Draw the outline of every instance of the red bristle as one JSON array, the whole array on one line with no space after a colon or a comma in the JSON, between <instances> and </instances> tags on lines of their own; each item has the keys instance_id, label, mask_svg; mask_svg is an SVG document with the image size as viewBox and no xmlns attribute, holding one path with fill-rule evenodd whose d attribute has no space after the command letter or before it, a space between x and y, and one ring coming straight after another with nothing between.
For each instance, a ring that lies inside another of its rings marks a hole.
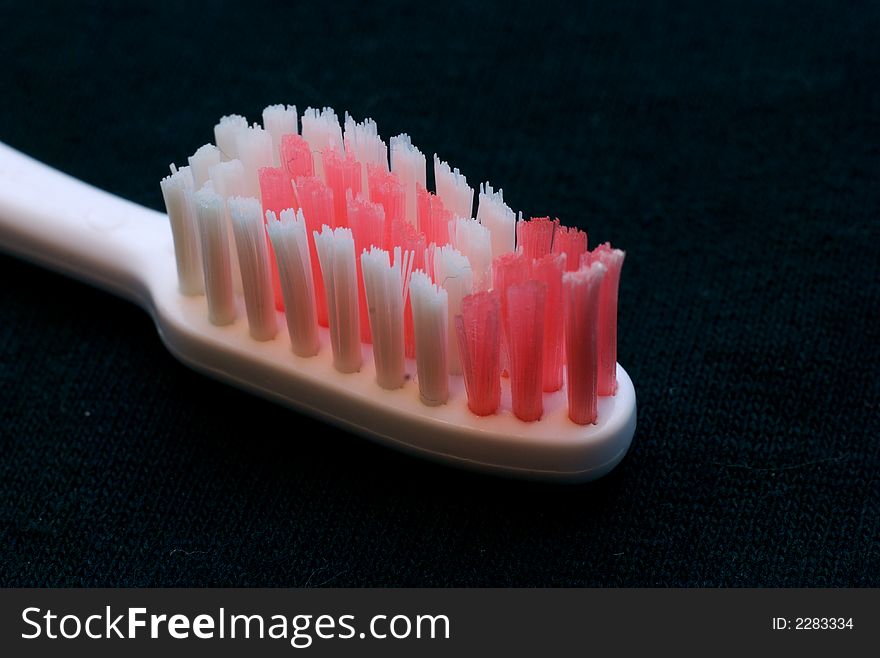
<instances>
[{"instance_id":1,"label":"red bristle","mask_svg":"<svg viewBox=\"0 0 880 658\"><path fill-rule=\"evenodd\" d=\"M507 289L507 313L505 319L505 333L508 339L509 370L513 413L521 420L528 422L539 420L543 413L543 340L545 313L546 285L539 281L531 280L511 286Z\"/></svg>"},{"instance_id":2,"label":"red bristle","mask_svg":"<svg viewBox=\"0 0 880 658\"><path fill-rule=\"evenodd\" d=\"M455 317L457 336L469 409L478 416L485 416L495 413L500 403L501 388L500 375L500 303L498 291L487 292L483 291L463 297L461 308L461 314Z\"/></svg>"},{"instance_id":3,"label":"red bristle","mask_svg":"<svg viewBox=\"0 0 880 658\"><path fill-rule=\"evenodd\" d=\"M383 207L379 204L368 201L361 196L354 197L348 193L347 198L347 215L355 245L355 252L358 256L367 250L374 246L383 248L385 237L385 215ZM356 261L360 318L360 332L362 342L372 343L368 309L362 275L361 260L359 256Z\"/></svg>"},{"instance_id":4,"label":"red bristle","mask_svg":"<svg viewBox=\"0 0 880 658\"><path fill-rule=\"evenodd\" d=\"M555 230L559 225L559 219L552 220L548 217L534 218L528 221L518 221L516 227L517 247L521 249L529 260L540 258L551 252Z\"/></svg>"},{"instance_id":5,"label":"red bristle","mask_svg":"<svg viewBox=\"0 0 880 658\"><path fill-rule=\"evenodd\" d=\"M532 278L545 284L546 290L543 342L543 390L547 392L557 391L562 387L563 359L562 278L566 257L562 254L549 254L533 262Z\"/></svg>"},{"instance_id":6,"label":"red bristle","mask_svg":"<svg viewBox=\"0 0 880 658\"><path fill-rule=\"evenodd\" d=\"M588 237L587 233L574 227L558 226L554 234L552 252L566 255L565 267L566 271L574 271L579 268L581 256L588 251Z\"/></svg>"},{"instance_id":7,"label":"red bristle","mask_svg":"<svg viewBox=\"0 0 880 658\"><path fill-rule=\"evenodd\" d=\"M281 146L281 165L288 174L291 180L295 180L301 177L309 177L314 176L313 161L309 146L305 139L299 135L295 134L287 134L282 137Z\"/></svg>"},{"instance_id":8,"label":"red bristle","mask_svg":"<svg viewBox=\"0 0 880 658\"><path fill-rule=\"evenodd\" d=\"M617 249L612 249L610 243L603 243L594 249L590 254L591 263L600 262L608 269L602 281L599 297L598 349L599 357L598 380L598 391L600 396L614 395L617 391L616 370L617 342L617 316L619 281L625 253Z\"/></svg>"},{"instance_id":9,"label":"red bristle","mask_svg":"<svg viewBox=\"0 0 880 658\"><path fill-rule=\"evenodd\" d=\"M286 172L281 167L262 167L258 171L263 217L265 223L265 214L269 209L279 216L281 211L289 208L298 209L290 179ZM267 235L269 258L275 305L278 310L284 311L284 305L277 263L275 257L273 246Z\"/></svg>"},{"instance_id":10,"label":"red bristle","mask_svg":"<svg viewBox=\"0 0 880 658\"><path fill-rule=\"evenodd\" d=\"M296 180L296 191L305 220L309 242L310 256L312 265L318 322L322 326L328 326L328 313L323 279L315 245L313 231L321 231L323 225L332 226L333 204L333 193L320 179L313 177L301 177Z\"/></svg>"},{"instance_id":11,"label":"red bristle","mask_svg":"<svg viewBox=\"0 0 880 658\"><path fill-rule=\"evenodd\" d=\"M425 189L421 185L417 185L418 223L419 228L425 235L427 244L435 244L441 247L449 242L449 222L453 219L452 213L445 208L441 198Z\"/></svg>"},{"instance_id":12,"label":"red bristle","mask_svg":"<svg viewBox=\"0 0 880 658\"><path fill-rule=\"evenodd\" d=\"M507 312L508 306L507 291L510 286L523 283L530 278L531 260L526 258L522 252L518 251L505 253L495 258L492 263L493 275L493 288L499 292L500 298L500 308L503 328L507 326ZM502 337L501 357L502 371L507 374L509 364L506 328Z\"/></svg>"},{"instance_id":13,"label":"red bristle","mask_svg":"<svg viewBox=\"0 0 880 658\"><path fill-rule=\"evenodd\" d=\"M391 240L392 248L399 246L404 253L408 251L413 253L412 271L425 269L425 256L426 240L425 235L407 221L398 220L393 223ZM408 297L404 306L404 325L405 353L408 358L415 358L415 338L412 311Z\"/></svg>"},{"instance_id":14,"label":"red bristle","mask_svg":"<svg viewBox=\"0 0 880 658\"><path fill-rule=\"evenodd\" d=\"M361 165L350 152L343 157L338 150L333 148L324 150L322 155L324 170L327 184L333 192L334 198L334 227L348 226L347 203L347 196L349 191L354 198L361 194L362 180Z\"/></svg>"},{"instance_id":15,"label":"red bristle","mask_svg":"<svg viewBox=\"0 0 880 658\"><path fill-rule=\"evenodd\" d=\"M563 297L565 328L568 417L577 424L596 424L598 413L597 389L598 366L598 303L599 291L604 272L604 266L599 265L595 267L583 267L573 272L563 274Z\"/></svg>"},{"instance_id":16,"label":"red bristle","mask_svg":"<svg viewBox=\"0 0 880 658\"><path fill-rule=\"evenodd\" d=\"M372 202L381 204L384 209L386 221L385 226L385 242L382 247L388 249L391 245L391 229L395 220L405 218L405 188L395 173L387 171L382 165L368 164L369 197Z\"/></svg>"}]
</instances>

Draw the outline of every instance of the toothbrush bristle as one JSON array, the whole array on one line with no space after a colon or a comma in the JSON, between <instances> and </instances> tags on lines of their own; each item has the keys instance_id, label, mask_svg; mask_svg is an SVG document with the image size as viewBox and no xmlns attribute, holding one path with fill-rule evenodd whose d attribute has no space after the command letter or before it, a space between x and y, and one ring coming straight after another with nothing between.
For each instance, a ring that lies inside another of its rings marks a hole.
<instances>
[{"instance_id":1,"label":"toothbrush bristle","mask_svg":"<svg viewBox=\"0 0 880 658\"><path fill-rule=\"evenodd\" d=\"M333 201L332 192L318 177L303 177L296 179L295 186L296 193L310 236L325 225L333 228ZM324 279L313 241L311 241L310 255L312 263L318 321L321 326L328 327L328 310L325 295Z\"/></svg>"},{"instance_id":2,"label":"toothbrush bristle","mask_svg":"<svg viewBox=\"0 0 880 658\"><path fill-rule=\"evenodd\" d=\"M450 241L461 253L467 257L472 269L474 290L489 290L492 286L492 268L491 237L488 229L477 221L469 217L465 218L459 217L450 223Z\"/></svg>"},{"instance_id":3,"label":"toothbrush bristle","mask_svg":"<svg viewBox=\"0 0 880 658\"><path fill-rule=\"evenodd\" d=\"M374 246L360 255L364 286L368 305L377 381L380 387L390 390L401 388L405 379L405 362L403 312L404 296L401 265L398 247L395 261L392 265L388 251Z\"/></svg>"},{"instance_id":4,"label":"toothbrush bristle","mask_svg":"<svg viewBox=\"0 0 880 658\"><path fill-rule=\"evenodd\" d=\"M598 329L598 305L599 289L606 270L603 264L597 262L592 265L583 265L577 270L563 274L563 303L564 307L568 413L570 419L577 424L593 424L597 423Z\"/></svg>"},{"instance_id":5,"label":"toothbrush bristle","mask_svg":"<svg viewBox=\"0 0 880 658\"><path fill-rule=\"evenodd\" d=\"M474 191L472 187L468 186L466 177L461 174L457 168L451 169L448 163L444 162L435 154L434 159L434 168L436 193L442 200L445 207L456 217L470 218L473 214L473 203Z\"/></svg>"},{"instance_id":6,"label":"toothbrush bristle","mask_svg":"<svg viewBox=\"0 0 880 658\"><path fill-rule=\"evenodd\" d=\"M565 267L566 271L574 271L579 268L581 256L587 252L588 244L588 236L586 232L573 227L557 226L553 240L553 253L566 254Z\"/></svg>"},{"instance_id":7,"label":"toothbrush bristle","mask_svg":"<svg viewBox=\"0 0 880 658\"><path fill-rule=\"evenodd\" d=\"M390 143L391 169L397 176L405 191L404 216L407 222L414 226L418 225L417 193L419 186L426 187L426 160L424 154L413 145L409 135L403 134L391 138Z\"/></svg>"},{"instance_id":8,"label":"toothbrush bristle","mask_svg":"<svg viewBox=\"0 0 880 658\"><path fill-rule=\"evenodd\" d=\"M420 232L409 222L399 220L392 225L391 243L395 247L400 247L404 253L412 253L412 269L425 270L425 251L427 247L424 234ZM415 358L414 330L411 305L406 304L404 310L404 326L406 353L407 358Z\"/></svg>"},{"instance_id":9,"label":"toothbrush bristle","mask_svg":"<svg viewBox=\"0 0 880 658\"><path fill-rule=\"evenodd\" d=\"M365 197L369 198L368 165L372 164L382 166L387 171L389 166L387 146L378 133L376 122L368 118L361 122L357 122L346 112L345 119L344 144L346 153L351 154L361 165L361 172L362 180L361 189Z\"/></svg>"},{"instance_id":10,"label":"toothbrush bristle","mask_svg":"<svg viewBox=\"0 0 880 658\"><path fill-rule=\"evenodd\" d=\"M513 413L521 420L531 422L539 420L543 414L543 334L545 319L544 309L546 294L546 284L536 280L528 280L523 283L512 285L506 290L507 304L507 311L504 317L510 367L510 379L512 406Z\"/></svg>"},{"instance_id":11,"label":"toothbrush bristle","mask_svg":"<svg viewBox=\"0 0 880 658\"><path fill-rule=\"evenodd\" d=\"M476 219L489 230L492 248L492 259L496 258L505 253L511 252L515 249L516 231L516 216L514 212L503 200L503 192L500 188L496 193L488 182L480 185L477 215Z\"/></svg>"},{"instance_id":12,"label":"toothbrush bristle","mask_svg":"<svg viewBox=\"0 0 880 658\"><path fill-rule=\"evenodd\" d=\"M334 359L334 366L339 372L349 373L358 371L362 364L357 293L356 261L352 231L348 228L342 227L333 229L328 225L324 225L320 232L313 232L321 271L324 279L331 345Z\"/></svg>"},{"instance_id":13,"label":"toothbrush bristle","mask_svg":"<svg viewBox=\"0 0 880 658\"><path fill-rule=\"evenodd\" d=\"M161 180L160 185L170 221L175 251L175 256L178 274L178 287L183 295L196 295L204 293L204 277L201 260L201 250L193 197L194 185L190 166L177 169L173 168L171 175Z\"/></svg>"},{"instance_id":14,"label":"toothbrush bristle","mask_svg":"<svg viewBox=\"0 0 880 658\"><path fill-rule=\"evenodd\" d=\"M271 211L267 211L267 230L273 245L277 261L281 287L284 299L287 325L293 351L300 357L310 357L317 354L320 347L312 267L310 257L310 247L305 221L301 210L286 209L280 213L280 219Z\"/></svg>"},{"instance_id":15,"label":"toothbrush bristle","mask_svg":"<svg viewBox=\"0 0 880 658\"><path fill-rule=\"evenodd\" d=\"M393 224L396 220L405 220L405 189L396 174L379 165L373 164L368 164L369 197L372 202L380 204L384 208L385 222L385 232L382 247L386 248L391 247L391 231Z\"/></svg>"},{"instance_id":16,"label":"toothbrush bristle","mask_svg":"<svg viewBox=\"0 0 880 658\"><path fill-rule=\"evenodd\" d=\"M282 137L281 146L281 165L287 173L291 181L301 177L310 177L314 176L314 169L312 157L308 143L300 135L292 134L287 134Z\"/></svg>"},{"instance_id":17,"label":"toothbrush bristle","mask_svg":"<svg viewBox=\"0 0 880 658\"><path fill-rule=\"evenodd\" d=\"M562 278L567 258L565 254L548 254L534 261L532 267L532 277L546 286L546 292L543 335L543 391L548 392L558 391L563 385L563 320L560 311L562 307Z\"/></svg>"},{"instance_id":18,"label":"toothbrush bristle","mask_svg":"<svg viewBox=\"0 0 880 658\"><path fill-rule=\"evenodd\" d=\"M228 115L220 118L219 122L214 126L215 144L222 154L222 159L227 160L237 159L238 155L237 136L240 131L248 129L248 123L244 116L236 115Z\"/></svg>"},{"instance_id":19,"label":"toothbrush bristle","mask_svg":"<svg viewBox=\"0 0 880 658\"><path fill-rule=\"evenodd\" d=\"M260 127L255 125L244 130L237 131L236 140L238 152L238 158L241 162L244 170L244 194L258 199L260 195L259 170L264 167L271 167L274 163L272 152L272 137Z\"/></svg>"},{"instance_id":20,"label":"toothbrush bristle","mask_svg":"<svg viewBox=\"0 0 880 658\"><path fill-rule=\"evenodd\" d=\"M332 191L334 204L334 227L348 226L347 198L349 194L353 197L357 197L361 195L362 188L361 163L354 158L350 153L342 154L337 149L329 149L324 152L322 157L325 170L327 185Z\"/></svg>"},{"instance_id":21,"label":"toothbrush bristle","mask_svg":"<svg viewBox=\"0 0 880 658\"><path fill-rule=\"evenodd\" d=\"M334 149L341 152L343 148L343 136L336 113L332 108L326 107L319 111L313 108L307 108L302 117L302 136L308 144L312 155L315 176L325 182L326 181L322 155L325 151Z\"/></svg>"},{"instance_id":22,"label":"toothbrush bristle","mask_svg":"<svg viewBox=\"0 0 880 658\"><path fill-rule=\"evenodd\" d=\"M219 149L212 144L206 144L195 151L193 155L189 157L188 161L192 174L195 189L200 189L210 179L210 169L215 165L221 163L221 153Z\"/></svg>"},{"instance_id":23,"label":"toothbrush bristle","mask_svg":"<svg viewBox=\"0 0 880 658\"><path fill-rule=\"evenodd\" d=\"M264 129L270 134L272 141L273 163L276 168L281 164L281 148L282 140L285 135L298 133L298 116L296 106L278 104L267 106L263 111L262 116Z\"/></svg>"},{"instance_id":24,"label":"toothbrush bristle","mask_svg":"<svg viewBox=\"0 0 880 658\"><path fill-rule=\"evenodd\" d=\"M214 190L210 182L194 194L203 258L204 281L210 320L214 325L224 325L232 323L236 317L233 285L230 264L230 250L228 240L228 228L223 199Z\"/></svg>"},{"instance_id":25,"label":"toothbrush bristle","mask_svg":"<svg viewBox=\"0 0 880 658\"><path fill-rule=\"evenodd\" d=\"M602 282L599 295L599 317L598 340L599 359L598 370L598 391L601 396L615 395L617 388L616 376L617 318L618 294L620 275L625 255L620 249L612 249L610 243L602 243L590 253L590 263L600 262L607 270Z\"/></svg>"},{"instance_id":26,"label":"toothbrush bristle","mask_svg":"<svg viewBox=\"0 0 880 658\"><path fill-rule=\"evenodd\" d=\"M462 299L473 292L473 273L468 259L460 252L449 244L442 246L436 246L430 251L433 262L434 281L448 292L448 323L447 356L450 375L461 375L461 364L458 339L456 333L455 318L460 314Z\"/></svg>"},{"instance_id":27,"label":"toothbrush bristle","mask_svg":"<svg viewBox=\"0 0 880 658\"><path fill-rule=\"evenodd\" d=\"M449 222L453 219L452 214L444 207L441 199L437 195L418 185L417 193L418 217L418 228L425 236L426 244L446 245L449 241Z\"/></svg>"},{"instance_id":28,"label":"toothbrush bristle","mask_svg":"<svg viewBox=\"0 0 880 658\"><path fill-rule=\"evenodd\" d=\"M552 251L555 230L559 225L559 219L552 221L548 217L534 218L528 221L518 221L516 225L516 231L517 245L529 260L541 258Z\"/></svg>"},{"instance_id":29,"label":"toothbrush bristle","mask_svg":"<svg viewBox=\"0 0 880 658\"><path fill-rule=\"evenodd\" d=\"M449 377L447 357L448 331L447 319L448 313L448 295L445 289L433 283L428 275L422 270L414 270L410 280L410 297L414 327L415 355L420 398L425 405L434 406L445 404L449 396Z\"/></svg>"},{"instance_id":30,"label":"toothbrush bristle","mask_svg":"<svg viewBox=\"0 0 880 658\"><path fill-rule=\"evenodd\" d=\"M205 293L210 323L228 326L236 321L236 293L242 293L251 337L260 342L275 339L280 311L284 311L292 352L306 359L320 352L322 328L327 326L334 368L349 374L362 369L364 343L371 343L377 384L384 389L406 388L414 358L420 399L427 407L455 402L451 377L462 376L469 410L479 416L510 412L521 421L536 422L556 407L544 395L566 397L568 418L579 425L598 422L598 397L616 395L617 313L620 275L625 253L605 242L589 252L587 233L544 216L524 221L489 183L480 184L475 217L474 190L459 170L433 155L434 191L427 189L427 158L405 133L383 141L372 118L358 122L345 112L343 126L333 108L307 109L300 117L294 105L270 105L263 110L261 126L238 115L224 115L214 127L215 143L202 146L160 183L170 222L181 294L192 296ZM510 402L501 410L503 379L509 377Z\"/></svg>"},{"instance_id":31,"label":"toothbrush bristle","mask_svg":"<svg viewBox=\"0 0 880 658\"><path fill-rule=\"evenodd\" d=\"M243 292L251 337L259 341L269 340L275 337L277 330L277 321L267 238L260 201L251 197L234 197L228 201L243 284Z\"/></svg>"},{"instance_id":32,"label":"toothbrush bristle","mask_svg":"<svg viewBox=\"0 0 880 658\"><path fill-rule=\"evenodd\" d=\"M461 313L456 316L456 332L461 358L462 370L468 401L468 406L472 413L481 416L494 414L499 407L501 392L500 377L501 373L500 358L500 305L498 292L494 290L490 292L482 291L466 296L461 303Z\"/></svg>"}]
</instances>

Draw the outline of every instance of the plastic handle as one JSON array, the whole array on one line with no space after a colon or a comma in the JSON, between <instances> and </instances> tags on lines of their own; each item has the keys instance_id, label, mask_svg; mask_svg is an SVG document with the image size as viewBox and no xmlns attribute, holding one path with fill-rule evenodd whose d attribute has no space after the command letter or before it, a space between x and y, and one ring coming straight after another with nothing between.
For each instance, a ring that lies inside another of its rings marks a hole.
<instances>
[{"instance_id":1,"label":"plastic handle","mask_svg":"<svg viewBox=\"0 0 880 658\"><path fill-rule=\"evenodd\" d=\"M49 167L0 142L0 249L9 253L92 284L146 307L151 302L147 279L149 255L155 249L172 249L170 228L167 216L112 195Z\"/></svg>"}]
</instances>

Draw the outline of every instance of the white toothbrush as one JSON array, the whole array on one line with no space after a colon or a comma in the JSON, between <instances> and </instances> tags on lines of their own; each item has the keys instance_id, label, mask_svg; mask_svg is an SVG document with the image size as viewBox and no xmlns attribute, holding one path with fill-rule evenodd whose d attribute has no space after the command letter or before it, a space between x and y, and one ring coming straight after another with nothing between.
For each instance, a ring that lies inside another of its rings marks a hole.
<instances>
[{"instance_id":1,"label":"white toothbrush","mask_svg":"<svg viewBox=\"0 0 880 658\"><path fill-rule=\"evenodd\" d=\"M395 391L378 388L370 345L363 345L363 364L358 372L344 374L334 369L327 328L319 328L319 354L306 358L294 354L286 331L279 331L273 340L257 341L250 336L242 299L236 296L237 318L231 325L217 326L208 320L205 296L183 296L179 291L174 248L168 217L95 188L0 144L0 250L104 289L140 305L151 314L164 344L182 362L207 375L395 448L452 465L524 478L575 482L591 480L610 472L621 460L629 449L636 425L636 400L633 385L625 370L617 364L617 395L598 398L598 423L580 426L567 418L565 389L544 395L544 414L538 422L522 422L510 412L510 387L504 382L500 410L494 415L480 417L469 412L461 377L450 377L448 403L430 407L420 400L419 389L411 379ZM333 440L317 436L291 438L297 441ZM408 379L416 372L412 360L406 365ZM284 314L277 311L279 327L284 327Z\"/></svg>"}]
</instances>

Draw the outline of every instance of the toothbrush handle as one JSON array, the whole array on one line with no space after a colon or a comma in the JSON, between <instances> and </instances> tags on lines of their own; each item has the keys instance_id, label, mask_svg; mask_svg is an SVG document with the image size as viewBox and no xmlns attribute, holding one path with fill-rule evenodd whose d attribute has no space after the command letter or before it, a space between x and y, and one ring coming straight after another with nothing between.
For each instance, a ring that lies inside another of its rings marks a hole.
<instances>
[{"instance_id":1,"label":"toothbrush handle","mask_svg":"<svg viewBox=\"0 0 880 658\"><path fill-rule=\"evenodd\" d=\"M173 249L167 216L107 193L39 162L0 142L0 251L23 258L96 286L146 307L149 303L148 275L150 254L156 249Z\"/></svg>"}]
</instances>

